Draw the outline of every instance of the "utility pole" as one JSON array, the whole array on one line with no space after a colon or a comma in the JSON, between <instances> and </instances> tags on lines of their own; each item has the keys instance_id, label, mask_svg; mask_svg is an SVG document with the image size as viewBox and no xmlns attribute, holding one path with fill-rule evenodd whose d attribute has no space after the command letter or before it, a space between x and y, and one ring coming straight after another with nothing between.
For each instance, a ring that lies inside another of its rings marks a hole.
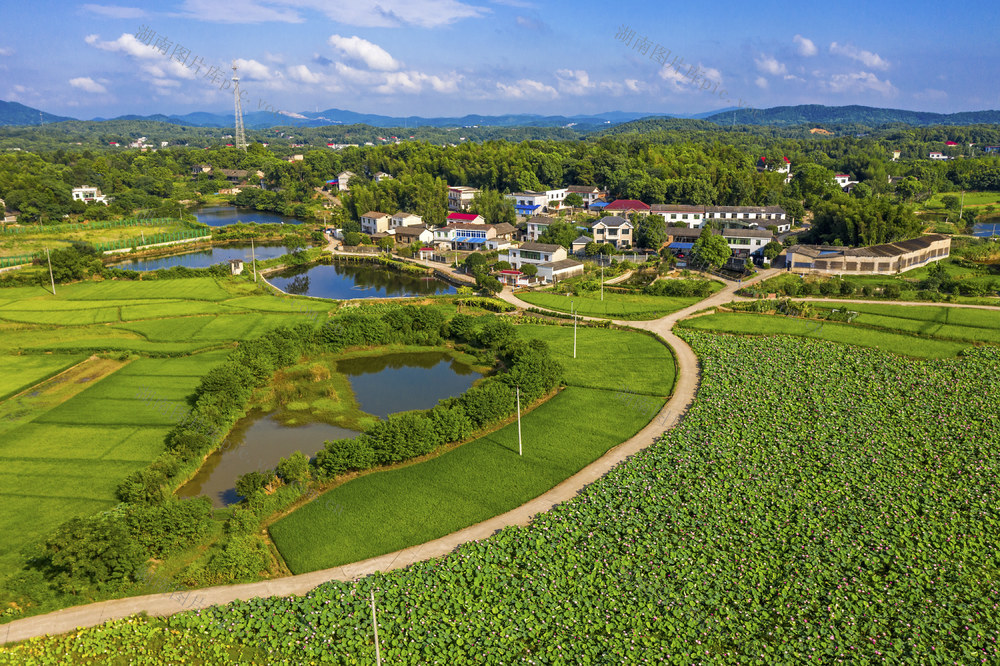
<instances>
[{"instance_id":1,"label":"utility pole","mask_svg":"<svg viewBox=\"0 0 1000 666\"><path fill-rule=\"evenodd\" d=\"M378 630L375 606L374 593L375 592L371 591L371 604L375 646L376 656L376 661L378 666L381 666L380 650L378 634Z\"/></svg>"},{"instance_id":2,"label":"utility pole","mask_svg":"<svg viewBox=\"0 0 1000 666\"><path fill-rule=\"evenodd\" d=\"M519 454L519 457L523 455L522 441L521 426L521 417L519 395L519 386L516 386L517 406L518 428Z\"/></svg>"},{"instance_id":3,"label":"utility pole","mask_svg":"<svg viewBox=\"0 0 1000 666\"><path fill-rule=\"evenodd\" d=\"M963 219L964 215L964 196L965 192L963 189L962 194L960 206L960 213L959 224L962 224Z\"/></svg>"},{"instance_id":4,"label":"utility pole","mask_svg":"<svg viewBox=\"0 0 1000 666\"><path fill-rule=\"evenodd\" d=\"M576 359L577 355L577 317L575 313L575 309L573 306L573 301L571 301L571 310L573 315L574 325L574 339L573 354L573 358Z\"/></svg>"},{"instance_id":5,"label":"utility pole","mask_svg":"<svg viewBox=\"0 0 1000 666\"><path fill-rule=\"evenodd\" d=\"M46 248L46 254L50 276L50 280L52 293L54 296L56 292L55 289L54 280L50 257L48 248Z\"/></svg>"},{"instance_id":6,"label":"utility pole","mask_svg":"<svg viewBox=\"0 0 1000 666\"><path fill-rule=\"evenodd\" d=\"M257 275L255 259L255 249L254 240L255 239L251 238L252 254L252 262L255 284L257 281Z\"/></svg>"},{"instance_id":7,"label":"utility pole","mask_svg":"<svg viewBox=\"0 0 1000 666\"><path fill-rule=\"evenodd\" d=\"M601 277L600 281L601 285L601 300L603 303L603 292L604 280L603 276L604 272L603 259L603 254L600 256L602 257L601 264Z\"/></svg>"}]
</instances>

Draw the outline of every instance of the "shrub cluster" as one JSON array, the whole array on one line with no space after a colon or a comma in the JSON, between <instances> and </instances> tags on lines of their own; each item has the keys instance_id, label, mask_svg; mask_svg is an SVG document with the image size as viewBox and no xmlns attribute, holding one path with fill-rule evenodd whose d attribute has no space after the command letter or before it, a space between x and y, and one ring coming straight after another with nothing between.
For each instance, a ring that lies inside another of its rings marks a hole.
<instances>
[{"instance_id":1,"label":"shrub cluster","mask_svg":"<svg viewBox=\"0 0 1000 666\"><path fill-rule=\"evenodd\" d=\"M675 279L671 280L659 280L651 283L642 289L644 294L657 296L687 296L708 297L712 292L712 283L708 280L696 280Z\"/></svg>"}]
</instances>

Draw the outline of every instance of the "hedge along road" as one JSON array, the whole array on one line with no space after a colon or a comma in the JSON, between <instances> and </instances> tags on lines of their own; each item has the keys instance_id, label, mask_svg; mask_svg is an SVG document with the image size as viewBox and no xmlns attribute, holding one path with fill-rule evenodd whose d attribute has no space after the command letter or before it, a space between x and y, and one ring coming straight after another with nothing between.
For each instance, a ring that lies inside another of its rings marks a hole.
<instances>
[{"instance_id":1,"label":"hedge along road","mask_svg":"<svg viewBox=\"0 0 1000 666\"><path fill-rule=\"evenodd\" d=\"M673 426L692 402L699 384L699 368L697 358L689 346L671 331L677 321L699 310L730 302L741 285L734 283L700 302L657 320L647 321L615 321L617 325L648 330L658 335L673 348L676 362L676 379L673 394L655 418L634 436L609 451L600 458L542 495L510 511L428 542L362 561L337 567L262 582L205 588L192 591L195 601L183 605L174 592L118 599L69 608L0 625L0 645L49 634L59 634L144 612L151 616L166 616L189 610L226 604L232 601L263 597L301 595L330 580L350 581L373 573L402 568L416 562L446 555L463 543L487 539L503 527L528 524L534 516L576 496L581 490L630 456L650 446L663 431ZM744 281L744 285L771 277L781 271L770 269ZM500 298L520 307L533 307L505 291ZM607 321L602 319L580 317L594 321Z\"/></svg>"}]
</instances>

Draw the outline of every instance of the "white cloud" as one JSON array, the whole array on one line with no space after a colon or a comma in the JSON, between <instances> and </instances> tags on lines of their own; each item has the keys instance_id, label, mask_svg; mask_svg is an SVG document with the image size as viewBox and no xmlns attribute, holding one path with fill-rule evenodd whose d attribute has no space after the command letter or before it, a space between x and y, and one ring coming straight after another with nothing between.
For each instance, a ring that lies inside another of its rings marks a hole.
<instances>
[{"instance_id":1,"label":"white cloud","mask_svg":"<svg viewBox=\"0 0 1000 666\"><path fill-rule=\"evenodd\" d=\"M501 97L512 99L536 99L549 100L557 98L559 95L558 91L553 87L531 79L521 79L512 85L506 85L500 82L496 83L496 87Z\"/></svg>"},{"instance_id":2,"label":"white cloud","mask_svg":"<svg viewBox=\"0 0 1000 666\"><path fill-rule=\"evenodd\" d=\"M812 40L806 38L799 34L797 34L793 37L793 41L797 46L799 55L809 57L817 55L818 49Z\"/></svg>"},{"instance_id":3,"label":"white cloud","mask_svg":"<svg viewBox=\"0 0 1000 666\"><path fill-rule=\"evenodd\" d=\"M710 85L704 90L713 91L722 85L722 74L718 69L704 66L700 62L690 71L686 68L677 68L664 65L659 71L660 78L665 81L669 92L679 93L684 92L692 92L702 90L707 81Z\"/></svg>"},{"instance_id":4,"label":"white cloud","mask_svg":"<svg viewBox=\"0 0 1000 666\"><path fill-rule=\"evenodd\" d=\"M221 3L214 0L184 0L181 7L182 11L178 16L186 18L193 18L202 21L225 23L268 23L275 22L301 23L305 20L293 9L269 7L264 5L277 3L259 2L255 0L229 0L225 3Z\"/></svg>"},{"instance_id":5,"label":"white cloud","mask_svg":"<svg viewBox=\"0 0 1000 666\"><path fill-rule=\"evenodd\" d=\"M854 73L833 75L829 83L830 90L837 93L875 91L887 96L893 96L899 92L889 80L882 81L873 73L863 71Z\"/></svg>"},{"instance_id":6,"label":"white cloud","mask_svg":"<svg viewBox=\"0 0 1000 666\"><path fill-rule=\"evenodd\" d=\"M768 80L762 76L758 76L755 81L755 85L762 89L768 89Z\"/></svg>"},{"instance_id":7,"label":"white cloud","mask_svg":"<svg viewBox=\"0 0 1000 666\"><path fill-rule=\"evenodd\" d=\"M573 95L582 95L586 94L593 89L595 84L591 83L587 70L577 70L561 69L556 71L556 76L558 80L558 88L561 92Z\"/></svg>"},{"instance_id":8,"label":"white cloud","mask_svg":"<svg viewBox=\"0 0 1000 666\"><path fill-rule=\"evenodd\" d=\"M428 28L448 25L462 19L481 17L489 13L488 9L472 6L456 0L355 0L349 3L331 3L327 0L230 0L226 3L220 3L215 0L184 0L181 15L205 21L228 23L255 23L276 22L301 23L305 21L303 13L307 11L320 12L337 23L364 27L398 27L408 25Z\"/></svg>"},{"instance_id":9,"label":"white cloud","mask_svg":"<svg viewBox=\"0 0 1000 666\"><path fill-rule=\"evenodd\" d=\"M69 80L70 85L90 93L106 93L107 89L105 86L95 81L89 77L78 77Z\"/></svg>"},{"instance_id":10,"label":"white cloud","mask_svg":"<svg viewBox=\"0 0 1000 666\"><path fill-rule=\"evenodd\" d=\"M860 49L850 43L841 45L836 42L832 42L830 46L830 53L837 55L841 55L860 62L869 68L881 70L887 70L891 64L876 53Z\"/></svg>"},{"instance_id":11,"label":"white cloud","mask_svg":"<svg viewBox=\"0 0 1000 666\"><path fill-rule=\"evenodd\" d=\"M111 18L124 19L140 18L146 15L145 11L139 8L92 4L84 4L81 8L92 13Z\"/></svg>"},{"instance_id":12,"label":"white cloud","mask_svg":"<svg viewBox=\"0 0 1000 666\"><path fill-rule=\"evenodd\" d=\"M8 56L13 55L14 51L12 48L8 47L0 47L0 56Z\"/></svg>"},{"instance_id":13,"label":"white cloud","mask_svg":"<svg viewBox=\"0 0 1000 666\"><path fill-rule=\"evenodd\" d=\"M132 34L124 33L116 40L107 42L101 41L99 35L93 34L85 36L85 42L89 45L104 51L123 53L139 61L139 68L153 79L165 80L170 79L192 79L196 78L194 71L177 61L136 39ZM154 83L162 89L162 85Z\"/></svg>"},{"instance_id":14,"label":"white cloud","mask_svg":"<svg viewBox=\"0 0 1000 666\"><path fill-rule=\"evenodd\" d=\"M266 65L255 60L251 59L236 59L235 62L238 68L238 74L242 80L267 80L272 79L273 75Z\"/></svg>"},{"instance_id":15,"label":"white cloud","mask_svg":"<svg viewBox=\"0 0 1000 666\"><path fill-rule=\"evenodd\" d=\"M393 58L389 53L376 44L356 36L350 37L344 37L335 34L328 39L329 43L342 54L350 58L364 63L369 69L383 71L394 71L400 69L400 63Z\"/></svg>"},{"instance_id":16,"label":"white cloud","mask_svg":"<svg viewBox=\"0 0 1000 666\"><path fill-rule=\"evenodd\" d=\"M316 84L322 82L322 76L311 71L304 65L298 65L292 66L287 69L289 78L296 81L308 84Z\"/></svg>"},{"instance_id":17,"label":"white cloud","mask_svg":"<svg viewBox=\"0 0 1000 666\"><path fill-rule=\"evenodd\" d=\"M772 56L762 54L754 60L758 70L764 73L775 75L784 75L787 71L785 65Z\"/></svg>"}]
</instances>

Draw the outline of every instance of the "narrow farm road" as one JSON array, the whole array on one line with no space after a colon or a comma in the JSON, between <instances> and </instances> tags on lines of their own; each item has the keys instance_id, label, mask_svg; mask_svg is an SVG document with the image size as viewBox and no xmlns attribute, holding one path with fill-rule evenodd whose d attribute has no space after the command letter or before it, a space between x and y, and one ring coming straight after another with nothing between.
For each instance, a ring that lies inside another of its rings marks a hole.
<instances>
[{"instance_id":1,"label":"narrow farm road","mask_svg":"<svg viewBox=\"0 0 1000 666\"><path fill-rule=\"evenodd\" d=\"M687 308L653 321L616 321L620 325L650 330L665 340L675 351L677 380L671 397L658 415L637 434L609 451L602 457L540 496L510 511L429 542L359 562L319 571L255 583L221 586L196 590L186 597L170 593L155 594L83 605L16 621L0 627L0 645L48 634L59 634L144 612L151 616L166 616L189 610L259 597L302 595L324 582L333 580L348 581L374 573L402 568L416 562L445 555L464 543L486 539L502 528L515 525L527 525L534 516L576 496L581 490L601 477L628 457L650 446L661 433L674 425L694 399L700 378L698 361L690 347L671 331L677 321L699 310L731 301L740 285L732 283L717 293ZM742 283L751 284L781 272L771 268ZM505 290L501 295L504 300L521 307L532 307Z\"/></svg>"}]
</instances>

